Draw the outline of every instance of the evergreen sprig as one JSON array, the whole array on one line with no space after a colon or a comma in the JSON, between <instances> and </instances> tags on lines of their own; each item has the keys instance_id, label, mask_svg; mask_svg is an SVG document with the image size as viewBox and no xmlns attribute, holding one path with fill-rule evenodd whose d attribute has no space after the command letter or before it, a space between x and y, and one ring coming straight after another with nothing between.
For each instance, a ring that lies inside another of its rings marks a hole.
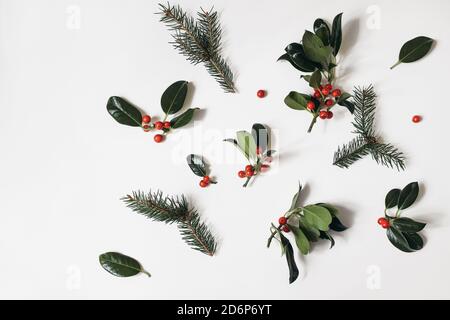
<instances>
[{"instance_id":1,"label":"evergreen sprig","mask_svg":"<svg viewBox=\"0 0 450 320\"><path fill-rule=\"evenodd\" d=\"M180 53L186 57L188 61L194 64L204 63L207 70L211 76L215 78L225 92L233 93L235 90L233 79L233 74L225 59L221 56L222 46L222 32L217 11L206 11L202 9L197 13L198 19L196 20L192 17L186 14L180 6L173 6L167 3L167 5L159 4L161 18L160 21L166 24L172 33L173 40L171 43Z\"/></svg>"},{"instance_id":2,"label":"evergreen sprig","mask_svg":"<svg viewBox=\"0 0 450 320\"><path fill-rule=\"evenodd\" d=\"M372 85L366 88L355 88L353 93L355 108L355 118L353 124L355 132L358 136L346 145L339 147L334 156L333 164L342 168L347 168L355 162L365 156L370 154L377 163L389 167L405 170L405 157L393 144L381 143L379 138L376 133L374 128L374 124L376 105L376 95Z\"/></svg>"},{"instance_id":3,"label":"evergreen sprig","mask_svg":"<svg viewBox=\"0 0 450 320\"><path fill-rule=\"evenodd\" d=\"M183 239L186 243L194 249L208 255L213 256L217 248L217 244L212 234L205 223L201 222L199 214L195 209L191 208L185 196L177 197L164 196L161 191L145 193L141 191L137 191L121 199L128 205L126 206L130 208L135 212L145 216L150 219L168 224L177 224Z\"/></svg>"}]
</instances>

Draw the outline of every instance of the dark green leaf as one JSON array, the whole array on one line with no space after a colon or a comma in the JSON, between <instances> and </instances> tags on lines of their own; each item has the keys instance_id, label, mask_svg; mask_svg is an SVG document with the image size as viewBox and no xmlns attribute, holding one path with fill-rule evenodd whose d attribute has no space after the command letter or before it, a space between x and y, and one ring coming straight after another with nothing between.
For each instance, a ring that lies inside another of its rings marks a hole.
<instances>
[{"instance_id":1,"label":"dark green leaf","mask_svg":"<svg viewBox=\"0 0 450 320\"><path fill-rule=\"evenodd\" d=\"M316 70L311 76L309 84L310 86L311 87L315 89L319 88L319 87L321 84L322 79L322 75L320 71L321 70Z\"/></svg>"},{"instance_id":2,"label":"dark green leaf","mask_svg":"<svg viewBox=\"0 0 450 320\"><path fill-rule=\"evenodd\" d=\"M299 187L298 191L294 196L292 200L291 206L289 210L290 211L294 210L294 209L298 208L299 204L299 198L302 190L302 186L299 182Z\"/></svg>"},{"instance_id":3,"label":"dark green leaf","mask_svg":"<svg viewBox=\"0 0 450 320\"><path fill-rule=\"evenodd\" d=\"M426 225L427 224L423 223L417 222L412 219L408 218L397 218L392 221L392 225L396 227L399 231L409 233L415 233L420 231L423 230Z\"/></svg>"},{"instance_id":4,"label":"dark green leaf","mask_svg":"<svg viewBox=\"0 0 450 320\"><path fill-rule=\"evenodd\" d=\"M342 17L343 13L339 13L334 19L332 25L332 29L330 43L331 47L333 47L333 53L336 57L340 49L342 41Z\"/></svg>"},{"instance_id":5,"label":"dark green leaf","mask_svg":"<svg viewBox=\"0 0 450 320\"><path fill-rule=\"evenodd\" d=\"M196 155L192 154L187 157L187 161L189 166L195 175L199 176L200 177L205 177L207 174L206 170L206 166L203 160L203 157Z\"/></svg>"},{"instance_id":6,"label":"dark green leaf","mask_svg":"<svg viewBox=\"0 0 450 320\"><path fill-rule=\"evenodd\" d=\"M338 102L344 101L348 100L351 96L352 95L346 92L343 92L339 98L338 97Z\"/></svg>"},{"instance_id":7,"label":"dark green leaf","mask_svg":"<svg viewBox=\"0 0 450 320\"><path fill-rule=\"evenodd\" d=\"M163 94L161 98L161 106L163 111L167 114L174 114L180 111L184 104L186 97L188 89L188 81L178 81L169 86Z\"/></svg>"},{"instance_id":8,"label":"dark green leaf","mask_svg":"<svg viewBox=\"0 0 450 320\"><path fill-rule=\"evenodd\" d=\"M264 155L266 157L271 157L277 152L274 150L267 150Z\"/></svg>"},{"instance_id":9,"label":"dark green leaf","mask_svg":"<svg viewBox=\"0 0 450 320\"><path fill-rule=\"evenodd\" d=\"M188 124L192 121L194 114L200 108L190 108L192 109L188 109L187 111L171 120L171 128L173 129L177 129L187 125Z\"/></svg>"},{"instance_id":10,"label":"dark green leaf","mask_svg":"<svg viewBox=\"0 0 450 320\"><path fill-rule=\"evenodd\" d=\"M330 35L331 33L328 25L324 20L320 19L316 19L313 26L315 34L321 39L324 45L329 45L330 43Z\"/></svg>"},{"instance_id":11,"label":"dark green leaf","mask_svg":"<svg viewBox=\"0 0 450 320\"><path fill-rule=\"evenodd\" d=\"M407 208L411 206L415 201L417 198L419 191L419 186L417 182L415 182L408 184L401 192L398 201L398 209L402 210Z\"/></svg>"},{"instance_id":12,"label":"dark green leaf","mask_svg":"<svg viewBox=\"0 0 450 320\"><path fill-rule=\"evenodd\" d=\"M299 52L303 52L303 46L299 43L290 43L285 49L286 52L290 55L292 55Z\"/></svg>"},{"instance_id":13,"label":"dark green leaf","mask_svg":"<svg viewBox=\"0 0 450 320\"><path fill-rule=\"evenodd\" d=\"M265 152L267 149L269 142L269 132L267 128L263 125L258 123L253 125L252 129L252 133L253 137L256 142L257 148L261 148L261 152Z\"/></svg>"},{"instance_id":14,"label":"dark green leaf","mask_svg":"<svg viewBox=\"0 0 450 320\"><path fill-rule=\"evenodd\" d=\"M114 119L121 124L129 126L138 127L142 126L142 115L140 111L126 100L122 98L114 96L114 97L109 98L107 105L107 110Z\"/></svg>"},{"instance_id":15,"label":"dark green leaf","mask_svg":"<svg viewBox=\"0 0 450 320\"><path fill-rule=\"evenodd\" d=\"M113 252L109 252L99 256L99 261L101 265L106 271L115 276L120 277L129 277L134 276L140 273L143 273L149 276L151 275L144 270L138 261L132 258L119 253Z\"/></svg>"},{"instance_id":16,"label":"dark green leaf","mask_svg":"<svg viewBox=\"0 0 450 320\"><path fill-rule=\"evenodd\" d=\"M403 234L407 241L410 248L417 251L422 249L424 244L422 239L421 236L416 233L403 233Z\"/></svg>"},{"instance_id":17,"label":"dark green leaf","mask_svg":"<svg viewBox=\"0 0 450 320\"><path fill-rule=\"evenodd\" d=\"M343 100L345 101L338 101L338 103L339 105L344 107L348 109L353 115L355 108L355 107L353 103L347 100Z\"/></svg>"},{"instance_id":18,"label":"dark green leaf","mask_svg":"<svg viewBox=\"0 0 450 320\"><path fill-rule=\"evenodd\" d=\"M389 192L386 196L385 201L385 208L388 209L395 207L398 205L398 202L401 190L399 189L394 189L390 191Z\"/></svg>"},{"instance_id":19,"label":"dark green leaf","mask_svg":"<svg viewBox=\"0 0 450 320\"><path fill-rule=\"evenodd\" d=\"M332 219L332 223L330 225L330 229L337 232L342 232L348 229L345 225L343 225L341 221L335 216Z\"/></svg>"},{"instance_id":20,"label":"dark green leaf","mask_svg":"<svg viewBox=\"0 0 450 320\"><path fill-rule=\"evenodd\" d=\"M299 275L299 271L296 264L294 256L294 252L292 246L289 241L285 236L280 233L282 247L283 247L285 252L289 270L290 275L289 280L290 285L292 283L297 279Z\"/></svg>"},{"instance_id":21,"label":"dark green leaf","mask_svg":"<svg viewBox=\"0 0 450 320\"><path fill-rule=\"evenodd\" d=\"M334 247L335 243L335 241L333 237L327 232L320 231L320 238L322 239L329 240L331 244L330 249L332 249Z\"/></svg>"},{"instance_id":22,"label":"dark green leaf","mask_svg":"<svg viewBox=\"0 0 450 320\"><path fill-rule=\"evenodd\" d=\"M287 106L293 109L298 110L306 110L306 105L308 101L303 94L293 91L291 91L285 99L284 101Z\"/></svg>"},{"instance_id":23,"label":"dark green leaf","mask_svg":"<svg viewBox=\"0 0 450 320\"><path fill-rule=\"evenodd\" d=\"M320 231L309 223L305 218L304 216L300 216L299 219L299 226L303 231L308 238L309 240L314 242L317 241L320 235Z\"/></svg>"},{"instance_id":24,"label":"dark green leaf","mask_svg":"<svg viewBox=\"0 0 450 320\"><path fill-rule=\"evenodd\" d=\"M292 231L295 237L296 243L297 246L299 250L303 255L307 255L309 253L310 249L310 243L308 239L301 229L298 227L291 225L289 225L289 227Z\"/></svg>"},{"instance_id":25,"label":"dark green leaf","mask_svg":"<svg viewBox=\"0 0 450 320\"><path fill-rule=\"evenodd\" d=\"M397 229L396 228L391 226L387 231L387 236L390 242L397 248L402 251L407 252L412 252L414 251L409 245L407 240L403 234Z\"/></svg>"},{"instance_id":26,"label":"dark green leaf","mask_svg":"<svg viewBox=\"0 0 450 320\"><path fill-rule=\"evenodd\" d=\"M247 159L251 159L255 160L257 159L257 155L256 150L257 149L256 142L252 135L249 133L245 131L240 131L236 133L237 139L237 141L240 148L243 152Z\"/></svg>"},{"instance_id":27,"label":"dark green leaf","mask_svg":"<svg viewBox=\"0 0 450 320\"><path fill-rule=\"evenodd\" d=\"M303 79L309 84L311 77L311 75L302 75L301 78Z\"/></svg>"},{"instance_id":28,"label":"dark green leaf","mask_svg":"<svg viewBox=\"0 0 450 320\"><path fill-rule=\"evenodd\" d=\"M400 51L399 57L399 61L394 65L390 68L392 69L401 63L409 63L414 62L424 57L430 50L432 46L434 40L428 37L420 36L406 42L402 47Z\"/></svg>"},{"instance_id":29,"label":"dark green leaf","mask_svg":"<svg viewBox=\"0 0 450 320\"><path fill-rule=\"evenodd\" d=\"M296 58L296 62L294 62L293 57L290 55L286 53L279 57L277 61L284 60L290 62L293 67L300 71L305 72L311 72L315 70L316 68L317 67L312 67L304 61L303 60L301 56L297 56Z\"/></svg>"},{"instance_id":30,"label":"dark green leaf","mask_svg":"<svg viewBox=\"0 0 450 320\"><path fill-rule=\"evenodd\" d=\"M332 221L332 217L329 211L325 208L320 206L314 205L310 205L303 208L303 213L306 220L310 225L322 231L328 231L330 225Z\"/></svg>"},{"instance_id":31,"label":"dark green leaf","mask_svg":"<svg viewBox=\"0 0 450 320\"><path fill-rule=\"evenodd\" d=\"M305 31L303 38L303 46L305 53L306 57L311 61L319 63L323 66L328 66L330 59L332 51L331 47L325 46L320 38L314 34L309 31Z\"/></svg>"}]
</instances>

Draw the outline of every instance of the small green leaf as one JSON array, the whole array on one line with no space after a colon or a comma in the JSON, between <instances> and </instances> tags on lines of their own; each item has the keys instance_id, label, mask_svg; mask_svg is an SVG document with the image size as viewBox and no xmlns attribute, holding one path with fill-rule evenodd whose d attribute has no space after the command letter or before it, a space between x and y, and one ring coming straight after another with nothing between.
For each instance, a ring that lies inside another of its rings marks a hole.
<instances>
[{"instance_id":1,"label":"small green leaf","mask_svg":"<svg viewBox=\"0 0 450 320\"><path fill-rule=\"evenodd\" d=\"M130 103L124 99L119 97L114 96L114 97L109 98L107 105L107 110L112 117L119 123L124 125L136 127L140 127L142 124L142 115L140 111Z\"/></svg>"},{"instance_id":2,"label":"small green leaf","mask_svg":"<svg viewBox=\"0 0 450 320\"><path fill-rule=\"evenodd\" d=\"M238 132L237 133L237 141L240 148L241 149L248 160L252 159L255 160L257 159L256 146L256 142L251 134L245 131L240 131Z\"/></svg>"},{"instance_id":3,"label":"small green leaf","mask_svg":"<svg viewBox=\"0 0 450 320\"><path fill-rule=\"evenodd\" d=\"M337 208L329 204L325 203L318 203L315 205L320 206L326 208L330 213L333 217L338 215L339 212Z\"/></svg>"},{"instance_id":4,"label":"small green leaf","mask_svg":"<svg viewBox=\"0 0 450 320\"><path fill-rule=\"evenodd\" d=\"M391 69L402 63L409 63L414 62L424 57L430 50L434 41L434 40L428 37L420 36L406 42L402 47L400 51L399 58L398 62L391 67Z\"/></svg>"},{"instance_id":5,"label":"small green leaf","mask_svg":"<svg viewBox=\"0 0 450 320\"><path fill-rule=\"evenodd\" d=\"M333 53L336 57L340 49L342 41L342 17L343 13L339 13L334 19L332 25L332 29L330 43L331 47L333 47Z\"/></svg>"},{"instance_id":6,"label":"small green leaf","mask_svg":"<svg viewBox=\"0 0 450 320\"><path fill-rule=\"evenodd\" d=\"M403 234L403 233L399 231L399 230L392 226L387 230L387 236L389 240L395 247L404 252L412 252L414 251L409 245L407 240Z\"/></svg>"},{"instance_id":7,"label":"small green leaf","mask_svg":"<svg viewBox=\"0 0 450 320\"><path fill-rule=\"evenodd\" d=\"M303 213L305 218L308 223L321 231L328 231L330 225L332 221L332 217L329 211L325 208L320 206L314 205L310 205L303 208Z\"/></svg>"},{"instance_id":8,"label":"small green leaf","mask_svg":"<svg viewBox=\"0 0 450 320\"><path fill-rule=\"evenodd\" d=\"M286 53L288 53L290 55L300 52L303 52L303 46L299 43L290 43L285 49Z\"/></svg>"},{"instance_id":9,"label":"small green leaf","mask_svg":"<svg viewBox=\"0 0 450 320\"><path fill-rule=\"evenodd\" d=\"M187 161L189 166L195 175L199 176L200 177L204 177L207 175L205 161L204 163L203 157L196 155L192 154L187 157Z\"/></svg>"},{"instance_id":10,"label":"small green leaf","mask_svg":"<svg viewBox=\"0 0 450 320\"><path fill-rule=\"evenodd\" d=\"M320 231L309 223L304 216L300 216L299 219L299 226L308 238L309 240L314 242L317 241L320 235Z\"/></svg>"},{"instance_id":11,"label":"small green leaf","mask_svg":"<svg viewBox=\"0 0 450 320\"><path fill-rule=\"evenodd\" d=\"M339 105L344 107L348 109L353 115L355 108L355 107L353 103L347 100L343 100L345 101L338 101L338 103Z\"/></svg>"},{"instance_id":12,"label":"small green leaf","mask_svg":"<svg viewBox=\"0 0 450 320\"><path fill-rule=\"evenodd\" d=\"M296 243L297 246L299 250L303 255L307 255L309 253L310 249L310 243L308 239L301 229L298 227L291 225L289 225L289 227L292 231L295 237Z\"/></svg>"},{"instance_id":13,"label":"small green leaf","mask_svg":"<svg viewBox=\"0 0 450 320\"><path fill-rule=\"evenodd\" d=\"M265 152L266 151L269 144L269 131L264 125L257 123L252 126L252 133L253 137L256 142L257 148L261 148L261 152Z\"/></svg>"},{"instance_id":14,"label":"small green leaf","mask_svg":"<svg viewBox=\"0 0 450 320\"><path fill-rule=\"evenodd\" d=\"M407 208L411 206L416 200L419 192L419 186L417 182L413 182L413 183L408 184L401 192L399 196L398 203L398 209L402 210Z\"/></svg>"},{"instance_id":15,"label":"small green leaf","mask_svg":"<svg viewBox=\"0 0 450 320\"><path fill-rule=\"evenodd\" d=\"M316 70L311 76L309 84L312 88L316 89L320 87L322 79L322 75L320 71L321 70Z\"/></svg>"},{"instance_id":16,"label":"small green leaf","mask_svg":"<svg viewBox=\"0 0 450 320\"><path fill-rule=\"evenodd\" d=\"M133 258L124 255L119 253L113 252L109 252L99 256L99 261L101 265L106 271L115 276L120 277L129 277L134 276L140 273L144 273L150 277L150 274L144 270L138 261Z\"/></svg>"},{"instance_id":17,"label":"small green leaf","mask_svg":"<svg viewBox=\"0 0 450 320\"><path fill-rule=\"evenodd\" d=\"M298 191L294 196L292 200L291 206L289 210L290 211L294 210L294 209L298 208L299 204L299 198L303 187L299 182L299 187Z\"/></svg>"},{"instance_id":18,"label":"small green leaf","mask_svg":"<svg viewBox=\"0 0 450 320\"><path fill-rule=\"evenodd\" d=\"M186 97L188 89L188 81L178 81L169 86L163 94L161 98L161 105L162 109L165 113L170 115L179 112L182 108L184 104Z\"/></svg>"},{"instance_id":19,"label":"small green leaf","mask_svg":"<svg viewBox=\"0 0 450 320\"><path fill-rule=\"evenodd\" d=\"M426 225L427 224L423 223L417 222L412 219L408 218L397 218L392 221L392 225L394 226L400 231L404 233L415 233L420 231L423 230Z\"/></svg>"},{"instance_id":20,"label":"small green leaf","mask_svg":"<svg viewBox=\"0 0 450 320\"><path fill-rule=\"evenodd\" d=\"M340 220L340 219L333 215L332 222L330 225L330 229L337 232L342 232L348 229Z\"/></svg>"},{"instance_id":21,"label":"small green leaf","mask_svg":"<svg viewBox=\"0 0 450 320\"><path fill-rule=\"evenodd\" d=\"M322 40L323 44L327 46L328 45L330 44L330 35L331 33L328 25L324 20L320 19L316 19L313 26L315 34Z\"/></svg>"},{"instance_id":22,"label":"small green leaf","mask_svg":"<svg viewBox=\"0 0 450 320\"><path fill-rule=\"evenodd\" d=\"M322 41L318 36L314 34L309 31L305 31L303 38L303 46L306 57L312 61L319 63L323 66L328 67L330 61L332 50L330 46L325 46Z\"/></svg>"},{"instance_id":23,"label":"small green leaf","mask_svg":"<svg viewBox=\"0 0 450 320\"><path fill-rule=\"evenodd\" d=\"M394 189L390 191L389 191L385 199L385 208L388 209L395 207L398 205L399 198L401 190L399 189Z\"/></svg>"},{"instance_id":24,"label":"small green leaf","mask_svg":"<svg viewBox=\"0 0 450 320\"><path fill-rule=\"evenodd\" d=\"M351 97L352 97L352 95L346 92L343 92L339 98L338 97L338 102L346 101L347 100Z\"/></svg>"},{"instance_id":25,"label":"small green leaf","mask_svg":"<svg viewBox=\"0 0 450 320\"><path fill-rule=\"evenodd\" d=\"M307 100L303 94L293 91L291 91L285 99L284 101L287 106L293 109L298 110L306 110L306 105L308 101Z\"/></svg>"},{"instance_id":26,"label":"small green leaf","mask_svg":"<svg viewBox=\"0 0 450 320\"><path fill-rule=\"evenodd\" d=\"M328 232L320 231L320 238L322 239L329 240L331 244L330 247L331 250L335 245L335 241L334 239Z\"/></svg>"},{"instance_id":27,"label":"small green leaf","mask_svg":"<svg viewBox=\"0 0 450 320\"><path fill-rule=\"evenodd\" d=\"M293 248L289 241L285 236L280 233L279 235L280 235L281 244L284 249L288 265L290 277L289 275L289 282L290 284L294 282L298 277L299 275L299 271L298 269L295 261Z\"/></svg>"},{"instance_id":28,"label":"small green leaf","mask_svg":"<svg viewBox=\"0 0 450 320\"><path fill-rule=\"evenodd\" d=\"M182 114L176 117L170 121L172 130L173 129L177 129L187 125L188 124L192 121L194 114L197 110L201 110L198 108L192 108L190 109L189 109Z\"/></svg>"},{"instance_id":29,"label":"small green leaf","mask_svg":"<svg viewBox=\"0 0 450 320\"><path fill-rule=\"evenodd\" d=\"M287 53L286 53L279 57L277 61L284 60L290 62L291 65L298 70L304 72L313 72L317 67L314 63L310 61L301 53L295 53L291 55Z\"/></svg>"},{"instance_id":30,"label":"small green leaf","mask_svg":"<svg viewBox=\"0 0 450 320\"><path fill-rule=\"evenodd\" d=\"M301 78L304 79L309 85L309 83L311 79L311 75L302 75Z\"/></svg>"},{"instance_id":31,"label":"small green leaf","mask_svg":"<svg viewBox=\"0 0 450 320\"><path fill-rule=\"evenodd\" d=\"M403 234L407 241L409 246L412 250L420 250L422 249L424 245L423 240L419 234L415 233L403 233Z\"/></svg>"}]
</instances>

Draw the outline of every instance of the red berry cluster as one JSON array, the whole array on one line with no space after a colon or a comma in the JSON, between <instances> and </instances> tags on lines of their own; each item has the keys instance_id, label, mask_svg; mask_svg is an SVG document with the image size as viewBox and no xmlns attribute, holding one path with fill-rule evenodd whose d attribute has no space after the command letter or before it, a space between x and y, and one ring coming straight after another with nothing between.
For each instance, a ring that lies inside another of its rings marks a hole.
<instances>
[{"instance_id":1,"label":"red berry cluster","mask_svg":"<svg viewBox=\"0 0 450 320\"><path fill-rule=\"evenodd\" d=\"M199 184L201 188L205 188L209 186L211 182L211 180L209 176L205 176L200 182Z\"/></svg>"},{"instance_id":2,"label":"red berry cluster","mask_svg":"<svg viewBox=\"0 0 450 320\"><path fill-rule=\"evenodd\" d=\"M336 103L336 99L340 97L342 93L340 89L334 89L333 91L333 86L330 84L326 84L325 86L321 86L314 91L313 95L311 95L315 98L307 103L307 108L309 111L314 113L319 112L318 115L322 120L333 118L333 114L330 110Z\"/></svg>"},{"instance_id":3,"label":"red berry cluster","mask_svg":"<svg viewBox=\"0 0 450 320\"><path fill-rule=\"evenodd\" d=\"M255 168L255 167L251 165L247 165L244 170L238 172L238 176L241 178L248 178L252 177L256 175Z\"/></svg>"},{"instance_id":4,"label":"red berry cluster","mask_svg":"<svg viewBox=\"0 0 450 320\"><path fill-rule=\"evenodd\" d=\"M287 233L290 232L290 229L288 225L287 226L288 219L284 216L283 216L279 218L279 223L282 231Z\"/></svg>"},{"instance_id":5,"label":"red berry cluster","mask_svg":"<svg viewBox=\"0 0 450 320\"><path fill-rule=\"evenodd\" d=\"M144 115L142 119L142 127L145 132L148 132L153 129L159 130L163 130L163 134L157 134L154 136L154 140L156 143L160 143L164 141L164 134L169 131L171 127L171 123L167 121L164 122L158 121L153 124L151 122L152 118L148 115Z\"/></svg>"},{"instance_id":6,"label":"red berry cluster","mask_svg":"<svg viewBox=\"0 0 450 320\"><path fill-rule=\"evenodd\" d=\"M378 224L381 225L382 228L386 229L390 228L390 224L389 220L383 217L378 219Z\"/></svg>"}]
</instances>

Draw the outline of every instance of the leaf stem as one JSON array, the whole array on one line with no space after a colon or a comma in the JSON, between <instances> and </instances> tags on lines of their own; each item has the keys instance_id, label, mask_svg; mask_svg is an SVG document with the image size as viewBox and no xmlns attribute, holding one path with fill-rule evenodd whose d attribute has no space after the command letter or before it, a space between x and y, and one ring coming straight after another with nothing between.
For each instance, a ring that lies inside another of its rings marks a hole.
<instances>
[{"instance_id":1,"label":"leaf stem","mask_svg":"<svg viewBox=\"0 0 450 320\"><path fill-rule=\"evenodd\" d=\"M400 59L399 61L394 64L394 65L390 67L391 70L400 64L401 64L401 63Z\"/></svg>"},{"instance_id":2,"label":"leaf stem","mask_svg":"<svg viewBox=\"0 0 450 320\"><path fill-rule=\"evenodd\" d=\"M312 130L314 126L317 121L317 119L318 115L316 114L315 114L311 123L308 129L308 133L310 133Z\"/></svg>"},{"instance_id":3,"label":"leaf stem","mask_svg":"<svg viewBox=\"0 0 450 320\"><path fill-rule=\"evenodd\" d=\"M139 270L142 271L140 272L148 276L149 277L151 277L151 274L145 270L143 269Z\"/></svg>"},{"instance_id":4,"label":"leaf stem","mask_svg":"<svg viewBox=\"0 0 450 320\"><path fill-rule=\"evenodd\" d=\"M282 226L280 225L278 228L277 227L275 232L274 230L268 240L267 247L268 249L270 246L272 241L277 233L281 231Z\"/></svg>"}]
</instances>

